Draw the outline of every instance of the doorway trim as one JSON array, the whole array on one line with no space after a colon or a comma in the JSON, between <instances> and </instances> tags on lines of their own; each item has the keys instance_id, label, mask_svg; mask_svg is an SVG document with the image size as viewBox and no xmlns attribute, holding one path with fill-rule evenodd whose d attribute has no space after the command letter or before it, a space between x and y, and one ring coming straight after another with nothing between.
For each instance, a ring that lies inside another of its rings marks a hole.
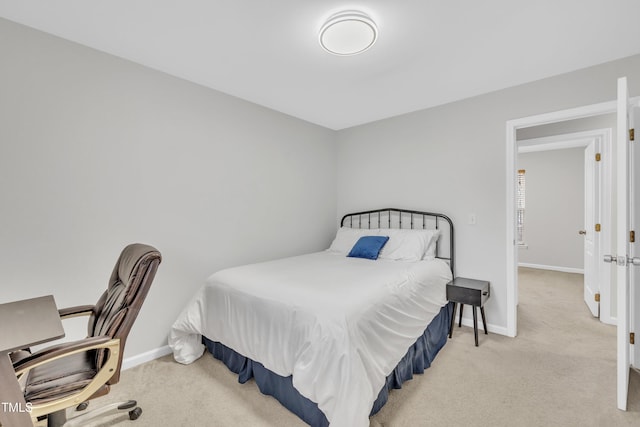
<instances>
[{"instance_id":1,"label":"doorway trim","mask_svg":"<svg viewBox=\"0 0 640 427\"><path fill-rule=\"evenodd\" d=\"M591 130L561 134L524 140L515 141L517 154L575 148L585 148L593 143L602 155L600 172L597 176L599 192L599 196L596 209L596 222L603 224L612 224L611 217L611 197L613 181L612 174L612 139L613 133L611 128L600 128ZM601 263L595 270L595 274L592 279L597 282L600 293L600 321L607 324L616 324L616 319L611 316L611 301L612 297L611 278L611 264ZM598 235L595 253L597 260L602 253L610 253L613 230L609 227L604 227ZM587 266L582 269L558 269L559 271L572 272L584 274ZM595 169L596 165L592 158L591 166ZM518 293L516 289L516 304L518 300ZM585 181L585 191L589 190Z\"/></svg>"},{"instance_id":2,"label":"doorway trim","mask_svg":"<svg viewBox=\"0 0 640 427\"><path fill-rule=\"evenodd\" d=\"M516 238L515 203L516 197L517 161L516 130L525 128L553 123L614 113L618 110L616 101L607 102L516 119L506 121L506 246L507 318L506 332L508 336L513 337L517 336L517 247Z\"/></svg>"}]
</instances>

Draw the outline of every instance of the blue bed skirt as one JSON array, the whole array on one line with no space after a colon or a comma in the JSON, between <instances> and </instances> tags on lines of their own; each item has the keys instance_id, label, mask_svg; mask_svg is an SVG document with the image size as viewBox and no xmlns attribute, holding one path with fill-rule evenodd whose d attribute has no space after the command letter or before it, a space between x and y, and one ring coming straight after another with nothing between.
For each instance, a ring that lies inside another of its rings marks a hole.
<instances>
[{"instance_id":1,"label":"blue bed skirt","mask_svg":"<svg viewBox=\"0 0 640 427\"><path fill-rule=\"evenodd\" d=\"M238 382L244 383L253 377L260 390L264 394L273 396L284 406L312 427L328 427L329 422L316 403L301 395L292 385L292 376L282 377L265 368L262 364L245 357L222 344L203 337L202 341L213 356L221 361L233 372L239 375ZM391 374L386 379L386 384L382 388L374 404L370 415L377 413L387 401L390 389L399 389L405 381L412 379L414 374L422 374L426 368L430 367L437 354L447 341L452 309L452 303L448 303L440 311L428 326L424 332L410 348Z\"/></svg>"}]
</instances>

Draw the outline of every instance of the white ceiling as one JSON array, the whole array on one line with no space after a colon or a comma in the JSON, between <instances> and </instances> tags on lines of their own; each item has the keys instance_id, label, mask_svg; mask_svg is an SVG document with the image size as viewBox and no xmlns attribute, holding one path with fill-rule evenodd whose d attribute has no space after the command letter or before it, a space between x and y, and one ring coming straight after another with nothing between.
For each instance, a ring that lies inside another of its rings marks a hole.
<instances>
[{"instance_id":1,"label":"white ceiling","mask_svg":"<svg viewBox=\"0 0 640 427\"><path fill-rule=\"evenodd\" d=\"M0 0L0 16L294 116L336 130L457 100L640 53L640 0L362 0L358 1L302 0ZM350 57L331 56L319 46L317 33L325 18L343 9L357 9L369 14L377 23L380 35L376 45L361 55Z\"/></svg>"}]
</instances>

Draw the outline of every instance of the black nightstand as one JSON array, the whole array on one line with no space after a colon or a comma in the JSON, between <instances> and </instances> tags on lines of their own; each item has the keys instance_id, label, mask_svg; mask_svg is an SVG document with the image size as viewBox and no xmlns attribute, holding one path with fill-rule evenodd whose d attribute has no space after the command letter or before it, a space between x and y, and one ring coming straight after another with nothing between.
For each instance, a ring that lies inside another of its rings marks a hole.
<instances>
[{"instance_id":1,"label":"black nightstand","mask_svg":"<svg viewBox=\"0 0 640 427\"><path fill-rule=\"evenodd\" d=\"M446 296L448 300L454 303L454 307L452 313L449 334L450 339L452 336L457 306L458 302L460 305L459 328L461 324L464 304L473 305L473 310L474 331L475 339L475 345L478 346L478 340L477 317L476 308L480 308L485 334L488 334L485 314L483 306L490 296L490 283L487 281L457 277L446 285Z\"/></svg>"}]
</instances>

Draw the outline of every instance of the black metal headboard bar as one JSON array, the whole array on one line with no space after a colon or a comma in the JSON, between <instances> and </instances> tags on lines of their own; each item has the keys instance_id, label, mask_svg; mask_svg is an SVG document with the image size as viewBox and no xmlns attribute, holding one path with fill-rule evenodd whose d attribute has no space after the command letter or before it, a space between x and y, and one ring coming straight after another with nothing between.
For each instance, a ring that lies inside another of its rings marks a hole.
<instances>
[{"instance_id":1,"label":"black metal headboard bar","mask_svg":"<svg viewBox=\"0 0 640 427\"><path fill-rule=\"evenodd\" d=\"M435 220L435 229L441 229L440 219L448 222L449 238L449 251L448 256L442 254L438 242L436 249L436 257L441 259L448 260L452 272L455 276L455 271L454 232L454 228L452 220L445 214L395 208L380 209L351 213L344 215L341 220L340 227L348 225L351 228L371 228L371 216L377 214L377 228L382 228L382 214L386 212L388 219L387 224L387 228L392 228L392 213L397 214L398 220L398 228L402 228L402 220L403 216L409 215L410 219L410 229L416 229L414 216L422 217L422 225L421 229L428 229L427 219ZM363 217L366 217L366 224L363 224ZM354 224L354 217L358 223Z\"/></svg>"}]
</instances>

